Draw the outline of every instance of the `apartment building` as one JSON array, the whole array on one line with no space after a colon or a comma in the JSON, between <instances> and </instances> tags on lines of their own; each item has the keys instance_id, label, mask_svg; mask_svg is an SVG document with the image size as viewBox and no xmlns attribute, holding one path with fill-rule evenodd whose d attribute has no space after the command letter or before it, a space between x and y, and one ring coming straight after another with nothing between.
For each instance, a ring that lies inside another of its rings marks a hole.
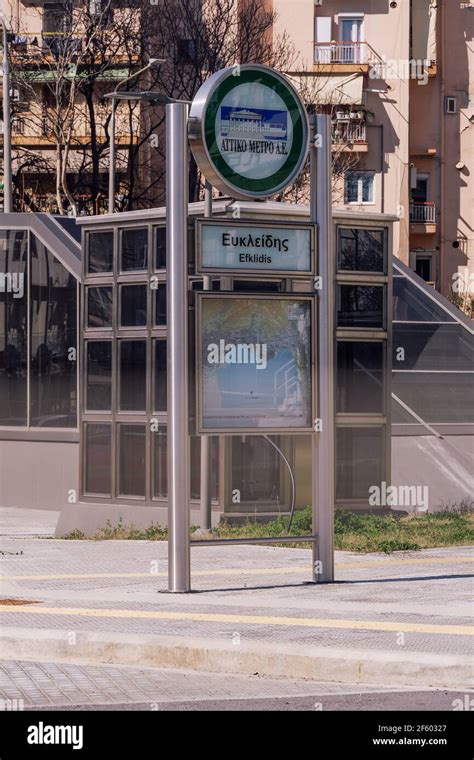
<instances>
[{"instance_id":1,"label":"apartment building","mask_svg":"<svg viewBox=\"0 0 474 760\"><path fill-rule=\"evenodd\" d=\"M98 0L84 0L80 2L46 2L42 0L0 0L0 9L7 23L11 78L13 167L16 199L15 206L18 211L48 211L56 213L66 210L71 214L98 213L106 209L109 165L109 128L111 104L102 97L137 68L137 46L133 33L139 29L139 13L133 2L102 3ZM116 154L117 198L119 202L122 180L127 170L129 149L139 141L140 107L118 102L116 110Z\"/></svg>"},{"instance_id":2,"label":"apartment building","mask_svg":"<svg viewBox=\"0 0 474 760\"><path fill-rule=\"evenodd\" d=\"M395 249L396 255L447 296L474 277L473 212L473 187L472 183L474 114L472 40L474 27L474 4L457 0L273 0L277 16L275 35L285 29L299 54L290 75L313 84L318 105L329 106L333 122L333 141L344 144L344 150L352 153L353 161L341 177L335 190L335 205L348 209L396 213L400 218Z\"/></svg>"}]
</instances>

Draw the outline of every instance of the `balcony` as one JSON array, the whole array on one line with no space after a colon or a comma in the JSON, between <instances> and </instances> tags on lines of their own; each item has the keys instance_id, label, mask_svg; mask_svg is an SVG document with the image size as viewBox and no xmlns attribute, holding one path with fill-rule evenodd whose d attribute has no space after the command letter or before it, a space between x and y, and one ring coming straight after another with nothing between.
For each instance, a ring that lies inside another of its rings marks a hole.
<instances>
[{"instance_id":1,"label":"balcony","mask_svg":"<svg viewBox=\"0 0 474 760\"><path fill-rule=\"evenodd\" d=\"M333 123L332 134L332 144L333 150L364 152L368 152L367 133L366 122L359 120L352 121L349 120L345 121L337 121Z\"/></svg>"},{"instance_id":2,"label":"balcony","mask_svg":"<svg viewBox=\"0 0 474 760\"><path fill-rule=\"evenodd\" d=\"M371 64L380 61L380 58L367 42L331 42L314 43L314 65L319 70L329 72L346 71L350 70L366 72Z\"/></svg>"},{"instance_id":3,"label":"balcony","mask_svg":"<svg viewBox=\"0 0 474 760\"><path fill-rule=\"evenodd\" d=\"M436 231L436 208L434 202L415 202L410 204L409 215L410 227L410 231L414 233L421 233L434 234Z\"/></svg>"}]
</instances>

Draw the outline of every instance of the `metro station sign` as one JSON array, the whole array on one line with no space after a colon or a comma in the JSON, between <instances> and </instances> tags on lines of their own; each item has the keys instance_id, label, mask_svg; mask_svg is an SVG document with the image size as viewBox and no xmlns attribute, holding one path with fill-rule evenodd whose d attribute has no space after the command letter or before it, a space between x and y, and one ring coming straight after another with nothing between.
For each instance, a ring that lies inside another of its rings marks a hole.
<instances>
[{"instance_id":1,"label":"metro station sign","mask_svg":"<svg viewBox=\"0 0 474 760\"><path fill-rule=\"evenodd\" d=\"M263 65L245 64L223 69L209 78L199 90L191 106L189 122L189 136L191 148L196 161L207 180L224 194L237 199L248 199L268 197L280 191L290 184L300 172L307 157L309 142L309 125L305 107L297 91L285 76Z\"/></svg>"},{"instance_id":2,"label":"metro station sign","mask_svg":"<svg viewBox=\"0 0 474 760\"><path fill-rule=\"evenodd\" d=\"M213 273L240 274L249 273L256 277L274 275L297 277L302 276L313 276L315 269L315 226L301 223L287 223L238 221L227 219L196 219L197 258L196 273L204 275Z\"/></svg>"}]
</instances>

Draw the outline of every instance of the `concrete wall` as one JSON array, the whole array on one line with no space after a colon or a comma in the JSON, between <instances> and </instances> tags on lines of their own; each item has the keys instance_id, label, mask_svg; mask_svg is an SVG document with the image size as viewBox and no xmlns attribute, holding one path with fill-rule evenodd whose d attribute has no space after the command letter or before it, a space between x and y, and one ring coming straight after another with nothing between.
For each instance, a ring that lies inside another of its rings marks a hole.
<instances>
[{"instance_id":1,"label":"concrete wall","mask_svg":"<svg viewBox=\"0 0 474 760\"><path fill-rule=\"evenodd\" d=\"M18 440L10 441L0 440L0 506L43 509L48 510L61 510L67 506L69 490L75 490L78 495L79 470L79 444L70 442L51 442Z\"/></svg>"}]
</instances>

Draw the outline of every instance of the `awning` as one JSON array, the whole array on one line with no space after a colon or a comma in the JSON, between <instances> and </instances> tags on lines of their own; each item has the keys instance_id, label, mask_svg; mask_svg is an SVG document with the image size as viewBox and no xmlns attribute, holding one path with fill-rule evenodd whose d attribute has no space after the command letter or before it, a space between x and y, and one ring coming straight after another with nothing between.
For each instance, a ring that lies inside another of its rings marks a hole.
<instances>
[{"instance_id":1,"label":"awning","mask_svg":"<svg viewBox=\"0 0 474 760\"><path fill-rule=\"evenodd\" d=\"M291 78L297 88L301 93L306 101L320 105L362 105L363 91L363 73L352 73L354 74L340 76L328 74L304 75L292 76Z\"/></svg>"}]
</instances>

